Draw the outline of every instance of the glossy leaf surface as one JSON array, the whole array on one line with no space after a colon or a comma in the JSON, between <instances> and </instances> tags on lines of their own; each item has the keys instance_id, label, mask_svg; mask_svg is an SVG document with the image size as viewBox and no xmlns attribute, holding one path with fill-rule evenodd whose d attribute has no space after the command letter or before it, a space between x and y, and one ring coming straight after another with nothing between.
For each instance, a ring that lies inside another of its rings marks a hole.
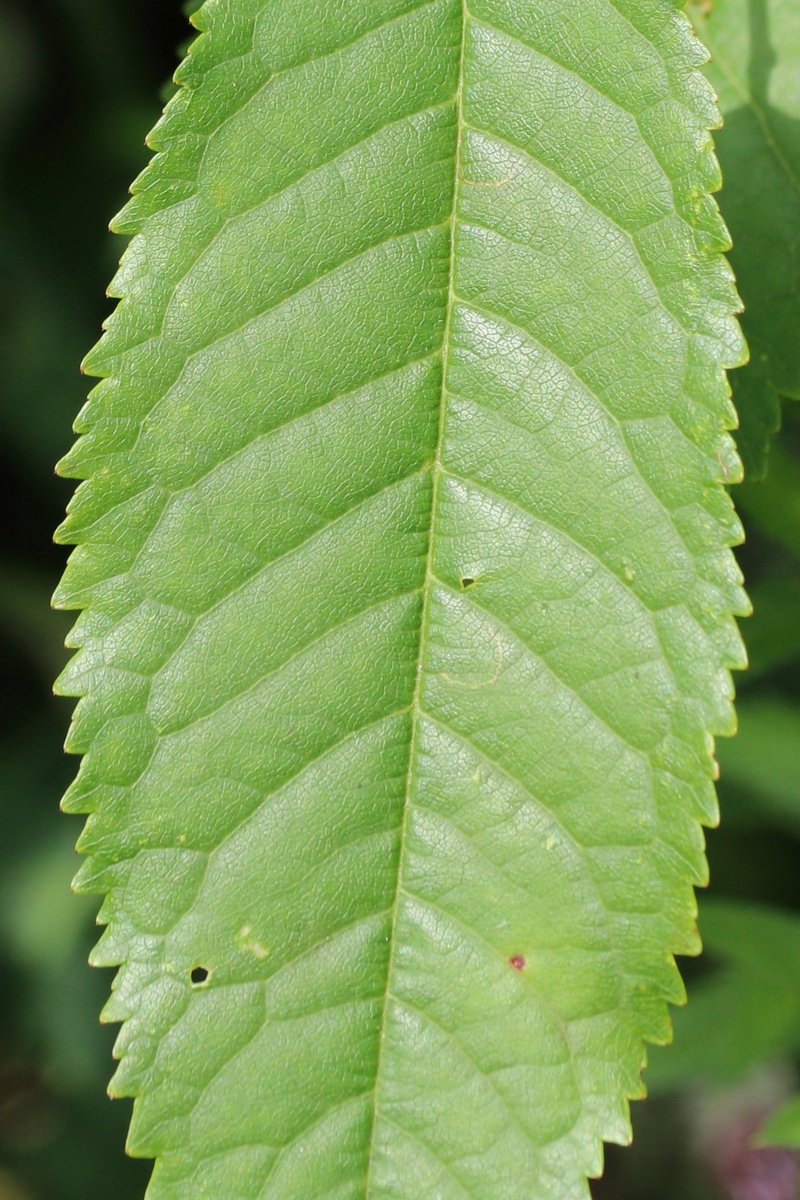
<instances>
[{"instance_id":1,"label":"glossy leaf surface","mask_svg":"<svg viewBox=\"0 0 800 1200\"><path fill-rule=\"evenodd\" d=\"M719 180L708 133L718 118L690 26L667 0L586 0L579 15L551 0L427 0L211 0L193 18L203 33L179 73L180 89L151 138L157 154L115 227L134 236L111 292L122 301L85 368L103 379L77 421L81 438L61 470L83 479L60 538L77 544L57 602L82 609L61 691L81 698L68 747L86 756L65 808L88 813L81 887L107 893L96 963L121 966L106 1019L123 1021L114 1093L136 1096L131 1152L158 1158L151 1197L443 1199L586 1197L585 1176L601 1170L601 1140L628 1140L627 1098L640 1095L645 1040L668 1041L667 1003L684 995L672 955L697 951L692 885L706 880L700 823L716 820L711 734L732 731L729 668L743 659L731 613L746 607L729 547L740 535L723 483L738 476L724 368L743 359L723 226L708 192Z\"/></svg>"}]
</instances>

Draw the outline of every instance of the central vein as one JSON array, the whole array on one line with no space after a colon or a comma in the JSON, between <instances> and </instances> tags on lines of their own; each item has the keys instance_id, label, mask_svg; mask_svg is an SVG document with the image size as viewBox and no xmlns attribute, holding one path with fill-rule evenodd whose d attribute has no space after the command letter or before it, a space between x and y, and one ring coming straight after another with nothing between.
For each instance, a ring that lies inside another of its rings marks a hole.
<instances>
[{"instance_id":1,"label":"central vein","mask_svg":"<svg viewBox=\"0 0 800 1200\"><path fill-rule=\"evenodd\" d=\"M462 0L460 53L456 99L457 131L454 161L454 177L450 219L450 256L446 316L442 346L442 376L436 447L431 464L431 507L420 625L420 636L416 675L411 710L411 731L408 769L399 842L397 880L390 922L390 947L386 989L383 1003L374 1094L373 1120L365 1192L365 1198L369 1200L375 1136L379 1116L381 1076L387 1027L387 1015L393 992L397 920L402 890L409 815L419 728L424 661L434 576L432 568L439 486L442 473L441 458L446 420L448 371L452 321L455 304L456 234L464 124L463 99L468 12L466 0Z\"/></svg>"}]
</instances>

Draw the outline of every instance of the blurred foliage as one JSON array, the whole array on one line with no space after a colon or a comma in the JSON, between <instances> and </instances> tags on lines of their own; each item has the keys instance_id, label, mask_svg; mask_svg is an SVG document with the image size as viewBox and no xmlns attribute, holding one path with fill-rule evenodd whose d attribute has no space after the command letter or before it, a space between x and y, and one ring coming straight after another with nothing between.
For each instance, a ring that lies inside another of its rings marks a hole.
<instances>
[{"instance_id":1,"label":"blurred foliage","mask_svg":"<svg viewBox=\"0 0 800 1200\"><path fill-rule=\"evenodd\" d=\"M726 1085L739 1083L760 1064L800 1052L800 915L758 905L707 898L702 907L702 928L707 964L714 968L692 988L691 1003L674 1014L675 1041L672 1047L652 1050L647 1083L652 1094L686 1083Z\"/></svg>"},{"instance_id":2,"label":"blurred foliage","mask_svg":"<svg viewBox=\"0 0 800 1200\"><path fill-rule=\"evenodd\" d=\"M734 399L740 414L739 448L749 479L762 478L770 435L780 424L780 397L800 398L800 283L797 270L797 249L800 238L800 24L796 0L690 0L689 11L702 40L711 50L712 62L706 72L718 96L726 124L715 138L726 181L720 204L735 243L730 258L747 308L741 322L751 351L750 366L732 376Z\"/></svg>"},{"instance_id":3,"label":"blurred foliage","mask_svg":"<svg viewBox=\"0 0 800 1200\"><path fill-rule=\"evenodd\" d=\"M50 684L63 660L64 625L49 612L47 599L63 564L49 541L70 490L53 477L52 464L71 442L69 428L86 392L76 367L104 316L103 290L121 248L102 232L146 158L143 142L187 27L178 0L1 0L0 55L0 352L4 366L0 485L6 522L0 573L0 659L4 682L0 702L0 1200L138 1200L144 1192L149 1166L122 1157L128 1106L105 1099L113 1033L96 1022L109 985L108 975L84 966L93 938L94 901L69 896L76 825L58 814L57 799L73 771L60 749L69 713L50 697ZM609 1149L606 1177L595 1188L597 1200L793 1200L798 1182L793 1153L758 1144L800 1145L800 1100L794 1098L800 1043L800 415L790 403L767 479L736 489L749 537L740 555L756 611L744 629L753 666L739 681L741 737L719 746L723 827L708 836L713 893L701 906L700 926L709 951L698 963L684 963L691 1005L676 1015L674 1049L654 1051L648 1075L652 1098L634 1107L634 1149ZM785 24L796 0L705 0L694 11L734 68L722 96L729 120L718 146L728 185L721 204L738 243L735 256L755 361L734 378L734 389L754 444L773 425L778 394L795 394L792 360L800 345L800 312L794 292L800 189L778 178L764 130L795 152L798 128L775 99L776 79L788 108L800 98L800 70L787 83L785 63L800 38L800 22ZM777 299L761 268L768 256L792 265L790 285ZM727 11L737 15L726 43L715 26ZM778 14L778 51L770 19Z\"/></svg>"},{"instance_id":4,"label":"blurred foliage","mask_svg":"<svg viewBox=\"0 0 800 1200\"><path fill-rule=\"evenodd\" d=\"M120 249L104 231L109 218L123 203L128 183L148 159L143 138L157 115L160 88L172 72L176 47L189 32L178 5L160 0L4 0L0 6L0 360L3 364L1 501L5 519L0 571L0 668L4 685L0 694L0 1003L0 1200L104 1200L112 1190L121 1200L142 1198L149 1167L123 1158L127 1106L105 1098L114 1033L96 1022L110 983L108 972L90 972L84 963L94 939L94 903L70 896L77 823L58 814L58 798L74 769L60 751L69 711L51 698L50 685L64 658L61 647L67 627L49 610L49 596L64 564L50 541L70 490L53 476L53 462L71 444L70 424L86 393L77 367L107 309L102 296Z\"/></svg>"},{"instance_id":5,"label":"blurred foliage","mask_svg":"<svg viewBox=\"0 0 800 1200\"><path fill-rule=\"evenodd\" d=\"M760 1143L766 1145L789 1146L800 1149L800 1093L772 1112L760 1131L758 1139Z\"/></svg>"}]
</instances>

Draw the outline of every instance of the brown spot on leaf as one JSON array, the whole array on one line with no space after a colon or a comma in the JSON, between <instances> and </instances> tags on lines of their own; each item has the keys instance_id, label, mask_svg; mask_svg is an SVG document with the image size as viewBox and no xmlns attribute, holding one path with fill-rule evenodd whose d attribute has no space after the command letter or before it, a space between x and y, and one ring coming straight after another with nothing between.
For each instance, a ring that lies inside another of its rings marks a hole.
<instances>
[{"instance_id":1,"label":"brown spot on leaf","mask_svg":"<svg viewBox=\"0 0 800 1200\"><path fill-rule=\"evenodd\" d=\"M514 970L521 971L526 967L526 958L521 954L514 954L509 959L509 964Z\"/></svg>"}]
</instances>

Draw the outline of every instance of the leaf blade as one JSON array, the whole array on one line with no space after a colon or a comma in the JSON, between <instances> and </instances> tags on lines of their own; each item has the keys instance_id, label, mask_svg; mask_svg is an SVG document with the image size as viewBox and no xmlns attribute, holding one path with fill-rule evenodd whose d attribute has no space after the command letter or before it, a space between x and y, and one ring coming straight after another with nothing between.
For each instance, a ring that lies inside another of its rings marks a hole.
<instances>
[{"instance_id":1,"label":"leaf blade","mask_svg":"<svg viewBox=\"0 0 800 1200\"><path fill-rule=\"evenodd\" d=\"M301 8L216 0L195 16L205 33L179 74L183 86L152 138L159 151L117 227L136 233L113 289L125 298L87 369L105 376L78 422L84 436L63 469L86 476L61 537L80 542L58 599L89 608L72 640L82 649L60 686L82 696L70 746L89 753L64 806L86 812L84 888L107 892L97 964L123 964L106 1018L124 1021L114 1093L136 1096L131 1151L158 1158L151 1195L465 1196L499 1184L511 1194L582 1196L601 1163L601 1141L628 1139L627 1098L640 1094L643 1039L668 1040L666 1001L683 998L672 954L697 950L692 885L706 878L698 822L715 820L709 733L732 728L728 668L742 661L731 613L745 605L728 547L740 532L720 485L736 471L722 367L742 358L731 279L719 256L726 234L706 191L717 177L706 129L715 114L686 25L667 4L592 6L568 42L554 13L486 0L467 10L452 0ZM613 43L631 72L616 71L589 47Z\"/></svg>"}]
</instances>

